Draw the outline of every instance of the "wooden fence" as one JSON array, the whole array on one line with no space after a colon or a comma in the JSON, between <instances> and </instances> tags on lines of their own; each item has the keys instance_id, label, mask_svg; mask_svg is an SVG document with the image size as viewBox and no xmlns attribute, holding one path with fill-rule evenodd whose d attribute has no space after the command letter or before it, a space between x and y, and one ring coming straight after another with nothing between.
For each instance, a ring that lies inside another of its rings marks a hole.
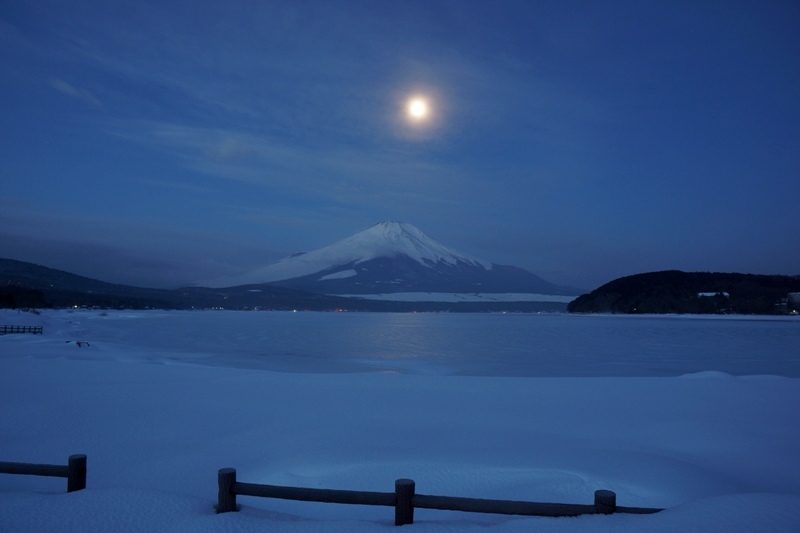
<instances>
[{"instance_id":1,"label":"wooden fence","mask_svg":"<svg viewBox=\"0 0 800 533\"><path fill-rule=\"evenodd\" d=\"M278 486L237 482L236 470L231 467L218 470L219 491L217 513L237 512L236 495L276 498L291 500L395 507L395 525L413 524L414 509L420 508L514 515L560 517L593 514L631 513L636 514L651 514L663 510L656 508L622 507L616 505L616 494L608 490L596 490L594 496L594 503L590 505L531 502L425 495L415 493L415 481L408 479L395 480L395 492L371 492Z\"/></svg>"},{"instance_id":2,"label":"wooden fence","mask_svg":"<svg viewBox=\"0 0 800 533\"><path fill-rule=\"evenodd\" d=\"M650 514L660 512L660 508L624 507L616 505L616 494L609 490L595 490L593 504L567 504L485 499L415 494L415 481L408 479L396 479L394 492L373 492L278 486L238 482L234 468L223 468L218 471L218 496L217 513L237 512L236 495L274 498L303 501L395 507L395 525L413 524L415 509L419 508L512 515L559 517L598 514L629 513L634 514ZM57 465L5 462L0 462L0 473L57 477L67 477L67 491L71 492L86 489L87 465L86 455L78 454L69 457L67 466Z\"/></svg>"},{"instance_id":3,"label":"wooden fence","mask_svg":"<svg viewBox=\"0 0 800 533\"><path fill-rule=\"evenodd\" d=\"M0 473L11 474L30 475L67 478L67 491L70 492L86 489L87 461L86 455L80 454L69 456L67 466L55 465L8 462L0 462Z\"/></svg>"},{"instance_id":4,"label":"wooden fence","mask_svg":"<svg viewBox=\"0 0 800 533\"><path fill-rule=\"evenodd\" d=\"M43 333L43 326L24 326L4 325L0 325L0 335L24 333L41 334Z\"/></svg>"}]
</instances>

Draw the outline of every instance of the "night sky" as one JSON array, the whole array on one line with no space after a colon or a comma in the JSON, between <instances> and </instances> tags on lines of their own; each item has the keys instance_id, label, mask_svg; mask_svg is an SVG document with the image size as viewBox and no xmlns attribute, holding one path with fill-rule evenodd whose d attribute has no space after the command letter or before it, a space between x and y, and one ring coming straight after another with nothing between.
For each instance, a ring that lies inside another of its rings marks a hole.
<instances>
[{"instance_id":1,"label":"night sky","mask_svg":"<svg viewBox=\"0 0 800 533\"><path fill-rule=\"evenodd\" d=\"M406 221L453 249L493 262L526 268L552 282L591 289L622 275L668 269L800 275L800 4L796 1L337 1L100 1L2 0L0 8L0 257L29 261L108 281L155 287L171 287L249 270L298 251L320 248L385 220ZM429 114L415 118L406 109L412 96L426 98Z\"/></svg>"}]
</instances>

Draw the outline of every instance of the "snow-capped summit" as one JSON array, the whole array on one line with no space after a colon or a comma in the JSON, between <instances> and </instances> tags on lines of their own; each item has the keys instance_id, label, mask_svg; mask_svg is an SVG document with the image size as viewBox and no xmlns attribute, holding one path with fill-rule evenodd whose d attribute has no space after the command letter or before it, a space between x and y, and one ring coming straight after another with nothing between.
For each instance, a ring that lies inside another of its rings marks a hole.
<instances>
[{"instance_id":1,"label":"snow-capped summit","mask_svg":"<svg viewBox=\"0 0 800 533\"><path fill-rule=\"evenodd\" d=\"M462 262L482 267L487 270L492 268L491 263L465 255L441 244L426 235L413 225L405 222L384 221L339 242L312 253L326 254L332 251L341 256L356 260L356 264L371 259L382 257L390 258L400 256L406 256L425 266L430 266L441 262L452 265Z\"/></svg>"},{"instance_id":2,"label":"snow-capped summit","mask_svg":"<svg viewBox=\"0 0 800 533\"><path fill-rule=\"evenodd\" d=\"M427 291L438 292L521 292L551 294L574 294L570 290L556 286L524 270L513 267L495 265L449 248L426 235L412 224L403 222L385 221L328 246L305 253L297 253L271 264L236 277L219 278L204 285L211 287L224 287L267 283L329 294L365 294Z\"/></svg>"}]
</instances>

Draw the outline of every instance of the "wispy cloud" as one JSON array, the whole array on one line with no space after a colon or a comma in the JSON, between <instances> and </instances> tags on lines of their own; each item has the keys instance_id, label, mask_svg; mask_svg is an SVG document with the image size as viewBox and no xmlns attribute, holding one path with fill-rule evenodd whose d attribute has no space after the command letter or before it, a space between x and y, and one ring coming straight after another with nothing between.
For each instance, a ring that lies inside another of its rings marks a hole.
<instances>
[{"instance_id":1,"label":"wispy cloud","mask_svg":"<svg viewBox=\"0 0 800 533\"><path fill-rule=\"evenodd\" d=\"M76 87L71 84L59 79L54 79L50 81L50 86L61 93L68 96L79 100L94 106L103 107L102 102L87 90Z\"/></svg>"},{"instance_id":2,"label":"wispy cloud","mask_svg":"<svg viewBox=\"0 0 800 533\"><path fill-rule=\"evenodd\" d=\"M178 124L140 122L134 132L126 122L120 125L119 135L179 157L186 168L221 179L236 181L267 188L279 187L284 191L298 191L307 196L349 197L351 202L359 196L378 190L436 197L433 193L448 190L452 193L456 185L462 186L471 176L462 174L445 164L438 163L429 157L400 148L383 147L374 150L348 144L330 143L324 146L306 146L294 144L276 136L254 134L232 129L194 127Z\"/></svg>"}]
</instances>

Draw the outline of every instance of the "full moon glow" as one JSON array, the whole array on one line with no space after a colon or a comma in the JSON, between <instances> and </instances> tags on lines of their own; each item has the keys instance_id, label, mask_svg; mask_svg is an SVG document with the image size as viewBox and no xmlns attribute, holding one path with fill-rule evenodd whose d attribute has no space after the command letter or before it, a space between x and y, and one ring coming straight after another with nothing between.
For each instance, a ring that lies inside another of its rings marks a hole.
<instances>
[{"instance_id":1,"label":"full moon glow","mask_svg":"<svg viewBox=\"0 0 800 533\"><path fill-rule=\"evenodd\" d=\"M424 99L420 97L416 97L411 99L408 103L407 108L408 114L412 119L417 120L422 120L428 116L429 112L428 102Z\"/></svg>"}]
</instances>

